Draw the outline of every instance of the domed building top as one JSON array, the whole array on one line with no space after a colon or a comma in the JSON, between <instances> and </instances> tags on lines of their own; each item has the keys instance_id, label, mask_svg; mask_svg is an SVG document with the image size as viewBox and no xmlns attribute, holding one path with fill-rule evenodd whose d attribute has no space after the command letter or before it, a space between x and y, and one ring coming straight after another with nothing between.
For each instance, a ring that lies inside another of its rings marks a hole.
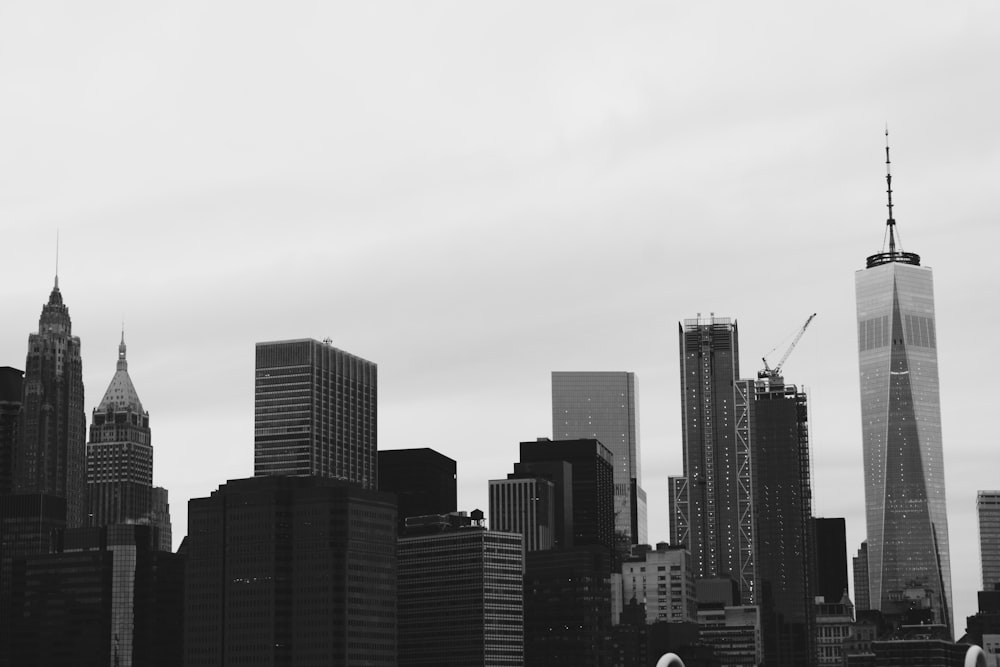
<instances>
[{"instance_id":1,"label":"domed building top","mask_svg":"<svg viewBox=\"0 0 1000 667\"><path fill-rule=\"evenodd\" d=\"M144 414L143 408L127 370L126 347L123 331L121 342L119 346L119 355L116 372L111 381L96 412L121 411L132 410L140 414Z\"/></svg>"}]
</instances>

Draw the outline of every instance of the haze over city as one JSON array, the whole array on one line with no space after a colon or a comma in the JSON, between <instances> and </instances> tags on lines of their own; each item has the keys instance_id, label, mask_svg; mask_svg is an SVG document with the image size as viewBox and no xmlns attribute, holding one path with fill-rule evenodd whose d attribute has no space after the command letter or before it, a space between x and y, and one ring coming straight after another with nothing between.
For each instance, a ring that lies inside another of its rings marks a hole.
<instances>
[{"instance_id":1,"label":"haze over city","mask_svg":"<svg viewBox=\"0 0 1000 667\"><path fill-rule=\"evenodd\" d=\"M0 365L23 367L27 341L52 286L58 229L60 287L82 345L87 410L95 408L113 374L123 319L131 376L151 420L156 484L170 489L175 544L186 534L186 501L253 472L254 342L312 336L379 363L379 449L430 446L458 461L459 508L486 508L487 481L509 473L519 441L551 435L551 370L628 370L638 376L642 483L648 495L650 541L667 540L667 476L682 472L676 323L702 312L739 320L742 376L779 357L810 313L819 313L784 367L786 379L810 389L814 513L846 518L850 551L865 537L853 273L882 245L886 219L883 132L890 125L895 213L903 248L934 269L942 413L956 626L960 633L980 585L975 490L998 488L990 415L997 358L968 350L998 323L989 299L998 289L995 178L1000 161L997 124L1000 8L987 1L916 7L903 3L657 5L400 3L335 6L179 2L152 7L37 2L0 7L0 222L4 305Z\"/></svg>"}]
</instances>

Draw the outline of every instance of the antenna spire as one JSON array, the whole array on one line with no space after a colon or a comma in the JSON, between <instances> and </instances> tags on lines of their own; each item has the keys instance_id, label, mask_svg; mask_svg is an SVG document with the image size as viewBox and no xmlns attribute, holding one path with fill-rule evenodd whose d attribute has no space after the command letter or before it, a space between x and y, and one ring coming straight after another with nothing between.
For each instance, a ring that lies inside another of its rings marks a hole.
<instances>
[{"instance_id":1,"label":"antenna spire","mask_svg":"<svg viewBox=\"0 0 1000 667\"><path fill-rule=\"evenodd\" d=\"M891 185L891 164L889 152L888 127L886 124L885 134L886 138L886 176L888 204L887 202L888 214L887 224L889 235L889 250L890 254L895 254L895 232L894 234L895 221L893 215L892 190Z\"/></svg>"},{"instance_id":2,"label":"antenna spire","mask_svg":"<svg viewBox=\"0 0 1000 667\"><path fill-rule=\"evenodd\" d=\"M58 291L58 276L59 254L59 231L57 227L56 245L55 262L55 273L54 288Z\"/></svg>"}]
</instances>

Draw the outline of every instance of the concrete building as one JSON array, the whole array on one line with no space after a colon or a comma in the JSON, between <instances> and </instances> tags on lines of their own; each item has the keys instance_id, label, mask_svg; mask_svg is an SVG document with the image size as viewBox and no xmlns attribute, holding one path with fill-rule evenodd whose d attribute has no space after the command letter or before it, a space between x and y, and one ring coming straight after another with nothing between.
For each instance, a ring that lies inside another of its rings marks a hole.
<instances>
[{"instance_id":1,"label":"concrete building","mask_svg":"<svg viewBox=\"0 0 1000 667\"><path fill-rule=\"evenodd\" d=\"M523 598L524 557L521 534L484 529L480 512L474 512L473 522L463 527L439 526L440 530L419 534L411 529L398 543L399 573L399 667L432 667L440 665L498 667L523 666L524 619Z\"/></svg>"},{"instance_id":2,"label":"concrete building","mask_svg":"<svg viewBox=\"0 0 1000 667\"><path fill-rule=\"evenodd\" d=\"M116 371L99 405L93 412L89 441L86 448L87 456L88 525L98 527L119 524L144 524L157 525L158 550L171 551L171 533L168 511L164 517L163 507L154 509L153 464L153 451L148 411L144 410L128 371L125 340L123 331L119 349ZM158 501L166 505L166 489L159 489Z\"/></svg>"},{"instance_id":3,"label":"concrete building","mask_svg":"<svg viewBox=\"0 0 1000 667\"><path fill-rule=\"evenodd\" d=\"M321 477L263 476L226 482L209 497L190 500L188 524L184 646L186 667L241 665L349 666L395 667L396 663L396 513L394 497L347 482Z\"/></svg>"},{"instance_id":4,"label":"concrete building","mask_svg":"<svg viewBox=\"0 0 1000 667\"><path fill-rule=\"evenodd\" d=\"M622 599L625 607L633 601L644 607L646 623L667 622L680 623L697 621L697 595L691 565L691 556L685 547L658 543L655 549L637 549L634 557L622 565Z\"/></svg>"},{"instance_id":5,"label":"concrete building","mask_svg":"<svg viewBox=\"0 0 1000 667\"><path fill-rule=\"evenodd\" d=\"M615 531L629 544L645 544L647 527L646 514L646 495L641 485L641 466L638 430L638 406L635 374L630 372L552 372L552 427L554 440L595 438L611 451L613 467Z\"/></svg>"},{"instance_id":6,"label":"concrete building","mask_svg":"<svg viewBox=\"0 0 1000 667\"><path fill-rule=\"evenodd\" d=\"M891 195L891 176L887 175L889 199L888 250L867 257L866 267L855 274L868 555L868 583L871 608L880 610L887 619L899 619L914 607L905 590L919 588L927 592L926 601L938 622L952 629L951 580L940 406L937 345L932 270L921 265L919 254L897 250Z\"/></svg>"},{"instance_id":7,"label":"concrete building","mask_svg":"<svg viewBox=\"0 0 1000 667\"><path fill-rule=\"evenodd\" d=\"M327 342L302 339L257 343L256 349L255 392L255 475L311 475L357 482L367 489L378 490L377 465L377 365L335 348Z\"/></svg>"},{"instance_id":8,"label":"concrete building","mask_svg":"<svg viewBox=\"0 0 1000 667\"><path fill-rule=\"evenodd\" d=\"M853 606L845 591L840 602L828 602L818 595L816 599L815 616L816 648L819 667L843 665L843 644L851 636L854 619Z\"/></svg>"}]
</instances>

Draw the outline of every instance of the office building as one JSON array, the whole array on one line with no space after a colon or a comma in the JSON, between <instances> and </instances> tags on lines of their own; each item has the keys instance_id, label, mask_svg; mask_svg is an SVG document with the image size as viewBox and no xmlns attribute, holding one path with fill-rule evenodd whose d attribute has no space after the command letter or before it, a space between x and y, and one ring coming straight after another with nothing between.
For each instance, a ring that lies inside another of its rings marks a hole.
<instances>
[{"instance_id":1,"label":"office building","mask_svg":"<svg viewBox=\"0 0 1000 667\"><path fill-rule=\"evenodd\" d=\"M855 273L868 554L869 604L890 619L901 617L915 605L931 609L935 621L952 628L950 556L946 506L932 269L921 266L919 254L897 250L891 195L891 176L887 175L889 197L887 231L890 249L867 257L866 268ZM906 590L923 590L920 601L909 601Z\"/></svg>"},{"instance_id":2,"label":"office building","mask_svg":"<svg viewBox=\"0 0 1000 667\"><path fill-rule=\"evenodd\" d=\"M587 438L597 439L611 452L613 465L615 531L629 544L646 544L646 496L641 484L636 381L634 372L552 372L552 408L553 440L565 440Z\"/></svg>"},{"instance_id":3,"label":"office building","mask_svg":"<svg viewBox=\"0 0 1000 667\"><path fill-rule=\"evenodd\" d=\"M679 326L683 449L683 477L670 477L671 544L688 546L696 579L729 574L737 579L743 604L755 604L754 584L756 568L753 538L754 522L750 458L751 450L748 413L753 398L745 383L739 386L738 324L728 318L718 318L713 315L708 318L687 319Z\"/></svg>"},{"instance_id":4,"label":"office building","mask_svg":"<svg viewBox=\"0 0 1000 667\"><path fill-rule=\"evenodd\" d=\"M982 591L992 591L1000 582L1000 491L981 491L977 492L977 511L979 526L979 536L982 576Z\"/></svg>"},{"instance_id":5,"label":"office building","mask_svg":"<svg viewBox=\"0 0 1000 667\"><path fill-rule=\"evenodd\" d=\"M400 535L407 517L435 514L446 514L457 510L457 486L456 461L430 448L397 449L377 451L379 490L395 494L397 498Z\"/></svg>"},{"instance_id":6,"label":"office building","mask_svg":"<svg viewBox=\"0 0 1000 667\"><path fill-rule=\"evenodd\" d=\"M822 598L827 603L838 603L848 591L848 577L846 535L846 523L844 518L813 518L813 531L816 547L814 551L816 558L816 578L815 595Z\"/></svg>"},{"instance_id":7,"label":"office building","mask_svg":"<svg viewBox=\"0 0 1000 667\"><path fill-rule=\"evenodd\" d=\"M867 541L862 541L857 553L852 562L853 566L853 575L855 599L855 608L858 612L871 610L871 605L869 595L868 550Z\"/></svg>"},{"instance_id":8,"label":"office building","mask_svg":"<svg viewBox=\"0 0 1000 667\"><path fill-rule=\"evenodd\" d=\"M645 623L667 622L680 623L697 621L697 595L692 571L690 554L685 547L658 543L655 549L637 549L636 555L622 565L622 596L625 608L633 602L644 607Z\"/></svg>"},{"instance_id":9,"label":"office building","mask_svg":"<svg viewBox=\"0 0 1000 667\"><path fill-rule=\"evenodd\" d=\"M765 659L768 665L803 667L814 664L816 655L814 619L815 559L813 548L808 411L806 391L785 382L778 373L765 371L758 374L758 379L738 381L737 397L752 396L750 407L750 429L755 549L760 556L756 559L755 580L756 603L760 609Z\"/></svg>"},{"instance_id":10,"label":"office building","mask_svg":"<svg viewBox=\"0 0 1000 667\"><path fill-rule=\"evenodd\" d=\"M573 535L574 531L573 478L573 465L563 460L548 461L518 462L514 464L514 472L508 475L508 479L536 479L548 481L553 484L553 508L554 522L552 532L552 548L570 548L574 546Z\"/></svg>"},{"instance_id":11,"label":"office building","mask_svg":"<svg viewBox=\"0 0 1000 667\"><path fill-rule=\"evenodd\" d=\"M119 347L116 371L98 407L94 408L87 447L87 481L89 516L89 525L97 527L119 524L157 524L157 548L163 546L159 532L164 530L168 546L170 537L169 515L164 517L162 511L154 511L153 462L153 451L148 411L144 410L128 371L124 331ZM169 523L164 526L159 524L165 520ZM159 492L165 496L166 489Z\"/></svg>"},{"instance_id":12,"label":"office building","mask_svg":"<svg viewBox=\"0 0 1000 667\"><path fill-rule=\"evenodd\" d=\"M839 602L823 601L818 595L815 610L817 662L818 667L843 665L843 650L844 644L851 636L854 619L853 605L845 592Z\"/></svg>"},{"instance_id":13,"label":"office building","mask_svg":"<svg viewBox=\"0 0 1000 667\"><path fill-rule=\"evenodd\" d=\"M552 549L555 543L555 484L547 479L536 477L519 478L512 474L505 480L489 480L489 513L491 530L517 533L523 536L525 551Z\"/></svg>"},{"instance_id":14,"label":"office building","mask_svg":"<svg viewBox=\"0 0 1000 667\"><path fill-rule=\"evenodd\" d=\"M524 619L523 614L523 588L524 558L521 535L513 533L487 530L482 526L481 512L474 512L473 522L463 527L441 526L441 531L402 537L398 541L399 585L398 627L400 667L422 667L480 665L487 667L523 666Z\"/></svg>"},{"instance_id":15,"label":"office building","mask_svg":"<svg viewBox=\"0 0 1000 667\"><path fill-rule=\"evenodd\" d=\"M378 490L377 465L377 365L336 348L327 342L303 339L256 344L255 401L255 475L310 475L357 482L367 489Z\"/></svg>"},{"instance_id":16,"label":"office building","mask_svg":"<svg viewBox=\"0 0 1000 667\"><path fill-rule=\"evenodd\" d=\"M763 656L759 608L752 605L729 605L714 603L703 604L699 602L698 618L700 643L711 648L719 660L719 664L729 667L757 667L762 664Z\"/></svg>"},{"instance_id":17,"label":"office building","mask_svg":"<svg viewBox=\"0 0 1000 667\"><path fill-rule=\"evenodd\" d=\"M18 440L14 455L14 494L48 494L66 499L66 521L68 527L82 527L86 522L86 425L80 339L72 335L69 311L63 302L57 276L48 302L43 306L37 333L30 333L23 385L23 399Z\"/></svg>"},{"instance_id":18,"label":"office building","mask_svg":"<svg viewBox=\"0 0 1000 667\"><path fill-rule=\"evenodd\" d=\"M82 528L59 531L52 553L28 556L14 560L12 620L14 638L10 665L99 665L103 667L167 667L181 664L183 631L183 559L180 555L156 551L155 526L118 525L99 528Z\"/></svg>"},{"instance_id":19,"label":"office building","mask_svg":"<svg viewBox=\"0 0 1000 667\"><path fill-rule=\"evenodd\" d=\"M396 665L396 514L393 496L362 488L357 484L321 477L262 476L226 482L209 497L190 500L186 549L184 665L190 667L245 664L310 666L329 665L388 667Z\"/></svg>"},{"instance_id":20,"label":"office building","mask_svg":"<svg viewBox=\"0 0 1000 667\"><path fill-rule=\"evenodd\" d=\"M612 453L595 439L555 440L540 437L537 441L520 442L520 464L533 464L566 461L571 467L572 541L575 547L597 545L603 547L609 555L608 566L617 572L614 534Z\"/></svg>"},{"instance_id":21,"label":"office building","mask_svg":"<svg viewBox=\"0 0 1000 667\"><path fill-rule=\"evenodd\" d=\"M18 426L23 390L23 374L21 370L6 366L0 368L0 495L7 495L13 492L13 483L14 450L18 432Z\"/></svg>"}]
</instances>

